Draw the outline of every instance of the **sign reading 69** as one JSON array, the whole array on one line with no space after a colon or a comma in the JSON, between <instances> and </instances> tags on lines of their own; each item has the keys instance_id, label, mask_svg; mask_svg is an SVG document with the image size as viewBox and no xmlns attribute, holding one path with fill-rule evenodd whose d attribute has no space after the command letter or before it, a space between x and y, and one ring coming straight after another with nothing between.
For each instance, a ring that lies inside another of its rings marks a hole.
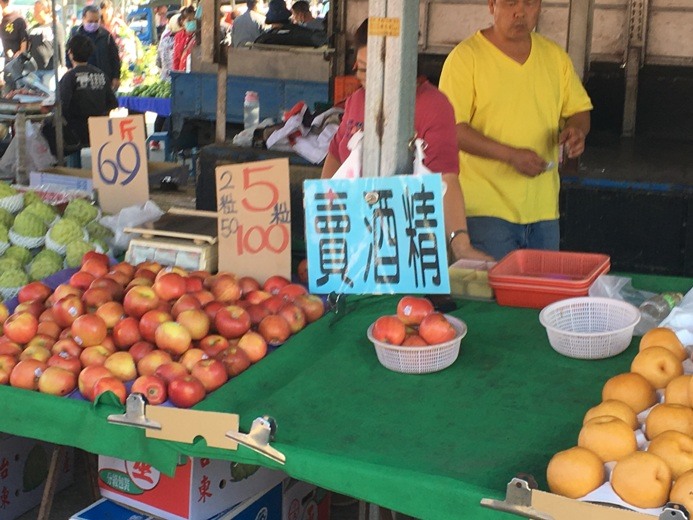
<instances>
[{"instance_id":1,"label":"sign reading 69","mask_svg":"<svg viewBox=\"0 0 693 520\"><path fill-rule=\"evenodd\" d=\"M133 140L133 133L135 126L132 119L123 119L118 121L119 137L114 140L107 140L98 148L97 159L97 166L100 179L106 184L111 185L118 184L125 187L132 182L141 170L142 162L139 148ZM114 136L113 127L114 120L108 120L108 136Z\"/></svg>"}]
</instances>

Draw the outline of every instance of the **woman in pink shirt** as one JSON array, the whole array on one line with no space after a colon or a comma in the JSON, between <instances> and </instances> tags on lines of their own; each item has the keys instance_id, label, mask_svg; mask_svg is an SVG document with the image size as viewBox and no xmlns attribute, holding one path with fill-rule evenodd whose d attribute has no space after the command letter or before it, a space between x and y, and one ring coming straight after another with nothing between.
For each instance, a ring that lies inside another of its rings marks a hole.
<instances>
[{"instance_id":1,"label":"woman in pink shirt","mask_svg":"<svg viewBox=\"0 0 693 520\"><path fill-rule=\"evenodd\" d=\"M471 259L492 260L492 258L472 247L467 233L466 216L463 194L458 180L459 168L459 160L453 107L445 96L424 77L420 76L417 80L414 123L415 134L425 142L425 155L424 164L430 171L442 173L443 181L447 187L443 200L446 232L449 240L449 248L453 259L467 258ZM365 106L365 96L368 20L365 20L354 33L354 42L356 50L356 75L363 87L355 92L346 100L345 111L338 130L331 143L322 171L322 178L331 178L348 156L350 152L347 145L351 137L358 131L363 129Z\"/></svg>"}]
</instances>

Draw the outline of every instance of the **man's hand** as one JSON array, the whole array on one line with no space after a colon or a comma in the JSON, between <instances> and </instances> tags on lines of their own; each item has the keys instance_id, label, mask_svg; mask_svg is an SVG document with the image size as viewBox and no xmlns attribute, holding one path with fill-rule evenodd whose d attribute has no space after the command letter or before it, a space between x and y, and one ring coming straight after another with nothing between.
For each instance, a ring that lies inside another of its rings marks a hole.
<instances>
[{"instance_id":1,"label":"man's hand","mask_svg":"<svg viewBox=\"0 0 693 520\"><path fill-rule=\"evenodd\" d=\"M570 126L566 126L559 136L559 144L563 145L568 158L575 158L579 156L584 152L586 134L579 128Z\"/></svg>"},{"instance_id":2,"label":"man's hand","mask_svg":"<svg viewBox=\"0 0 693 520\"><path fill-rule=\"evenodd\" d=\"M120 85L120 80L119 78L116 78L112 79L112 89L113 91L117 91Z\"/></svg>"},{"instance_id":3,"label":"man's hand","mask_svg":"<svg viewBox=\"0 0 693 520\"><path fill-rule=\"evenodd\" d=\"M534 177L546 171L548 165L546 161L532 150L528 149L513 149L508 160L509 164L515 168L520 173L529 177Z\"/></svg>"}]
</instances>

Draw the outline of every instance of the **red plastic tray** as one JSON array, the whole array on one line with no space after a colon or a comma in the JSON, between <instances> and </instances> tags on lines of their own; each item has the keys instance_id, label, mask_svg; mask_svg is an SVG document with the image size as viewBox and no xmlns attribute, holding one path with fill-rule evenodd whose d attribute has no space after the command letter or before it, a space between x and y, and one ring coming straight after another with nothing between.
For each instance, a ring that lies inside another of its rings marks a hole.
<instances>
[{"instance_id":1,"label":"red plastic tray","mask_svg":"<svg viewBox=\"0 0 693 520\"><path fill-rule=\"evenodd\" d=\"M568 298L587 295L590 286L599 275L608 272L610 268L610 257L604 254L524 249L514 251L502 259L489 272L489 283L494 290L496 299L500 305L540 309L553 302Z\"/></svg>"}]
</instances>

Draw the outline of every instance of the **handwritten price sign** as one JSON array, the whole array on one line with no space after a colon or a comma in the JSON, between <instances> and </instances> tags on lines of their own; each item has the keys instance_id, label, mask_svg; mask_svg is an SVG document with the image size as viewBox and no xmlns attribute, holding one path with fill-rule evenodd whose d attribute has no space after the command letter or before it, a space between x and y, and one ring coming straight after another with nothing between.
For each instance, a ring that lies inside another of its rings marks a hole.
<instances>
[{"instance_id":1,"label":"handwritten price sign","mask_svg":"<svg viewBox=\"0 0 693 520\"><path fill-rule=\"evenodd\" d=\"M134 115L123 118L95 117L89 118L89 127L91 147L93 152L92 169L93 183L99 194L99 204L105 213L116 213L125 207L145 203L149 198L148 172L145 142L145 123L143 115Z\"/></svg>"},{"instance_id":2,"label":"handwritten price sign","mask_svg":"<svg viewBox=\"0 0 693 520\"><path fill-rule=\"evenodd\" d=\"M231 271L240 276L252 276L262 281L276 274L291 278L291 212L289 190L289 167L287 158L257 162L227 165L216 167L216 179L219 252L218 263L220 271Z\"/></svg>"}]
</instances>

